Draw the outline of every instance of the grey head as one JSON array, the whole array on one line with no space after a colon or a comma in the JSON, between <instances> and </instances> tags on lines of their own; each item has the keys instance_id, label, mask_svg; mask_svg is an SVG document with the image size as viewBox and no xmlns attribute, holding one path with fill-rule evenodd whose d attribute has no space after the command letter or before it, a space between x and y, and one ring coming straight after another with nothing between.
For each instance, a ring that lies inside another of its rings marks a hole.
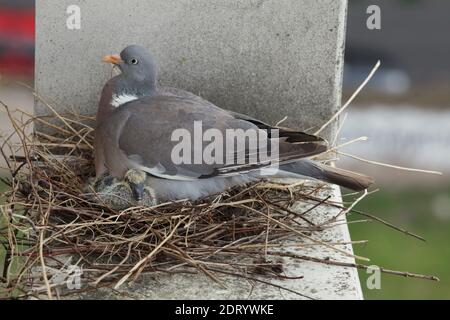
<instances>
[{"instance_id":1,"label":"grey head","mask_svg":"<svg viewBox=\"0 0 450 320\"><path fill-rule=\"evenodd\" d=\"M145 47L138 45L131 45L123 49L120 55L109 55L104 57L102 61L111 63L115 65L120 69L121 73L115 80L115 86L113 94L117 96L124 95L140 97L143 96L150 96L156 93L156 68L154 60L151 54Z\"/></svg>"}]
</instances>

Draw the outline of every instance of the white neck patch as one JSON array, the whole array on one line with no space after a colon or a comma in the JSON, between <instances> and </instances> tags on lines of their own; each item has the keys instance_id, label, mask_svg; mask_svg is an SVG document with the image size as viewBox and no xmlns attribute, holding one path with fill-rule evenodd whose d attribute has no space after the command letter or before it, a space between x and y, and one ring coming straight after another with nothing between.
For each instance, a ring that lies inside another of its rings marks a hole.
<instances>
[{"instance_id":1,"label":"white neck patch","mask_svg":"<svg viewBox=\"0 0 450 320\"><path fill-rule=\"evenodd\" d=\"M112 96L111 105L114 106L116 108L123 104L127 103L128 102L133 101L138 99L138 96L134 95L126 94L119 95L115 94Z\"/></svg>"}]
</instances>

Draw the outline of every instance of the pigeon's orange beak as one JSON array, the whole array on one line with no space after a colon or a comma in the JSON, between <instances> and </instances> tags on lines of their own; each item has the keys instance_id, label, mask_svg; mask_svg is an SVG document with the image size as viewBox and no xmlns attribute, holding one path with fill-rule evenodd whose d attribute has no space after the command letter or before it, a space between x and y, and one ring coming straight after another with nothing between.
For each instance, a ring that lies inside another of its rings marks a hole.
<instances>
[{"instance_id":1,"label":"pigeon's orange beak","mask_svg":"<svg viewBox=\"0 0 450 320\"><path fill-rule=\"evenodd\" d=\"M104 56L102 59L103 62L111 63L115 65L117 65L123 62L123 61L119 55L106 55L108 56Z\"/></svg>"}]
</instances>

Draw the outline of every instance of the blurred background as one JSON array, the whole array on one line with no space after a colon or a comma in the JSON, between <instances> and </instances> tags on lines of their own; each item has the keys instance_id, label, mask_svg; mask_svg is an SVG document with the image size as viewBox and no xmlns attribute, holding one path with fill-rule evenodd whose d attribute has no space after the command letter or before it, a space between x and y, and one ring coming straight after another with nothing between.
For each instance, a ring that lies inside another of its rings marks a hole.
<instances>
[{"instance_id":1,"label":"blurred background","mask_svg":"<svg viewBox=\"0 0 450 320\"><path fill-rule=\"evenodd\" d=\"M340 166L365 172L374 176L380 191L368 197L360 204L358 209L369 212L426 238L425 244L374 223L357 223L349 225L353 240L369 240L369 244L355 246L356 253L371 258L373 264L399 270L436 275L442 280L438 283L382 275L381 290L368 290L365 285L368 275L361 271L360 276L365 298L370 299L450 299L450 171L450 2L443 0L397 0L383 1L349 0L343 101L347 99L364 79L378 60L382 60L382 67L348 110L338 143L342 143L366 135L370 140L353 144L343 149L347 153L354 154L366 159L402 166L441 171L445 174L438 176L407 172L386 168L343 157L339 162ZM29 90L18 84L32 85L34 64L34 0L0 0L0 99L12 108L19 107L31 112L33 105L33 97ZM381 30L369 30L366 26L368 6L374 4L381 8ZM5 113L0 111L0 135L4 135L11 131ZM351 216L350 220L361 220L359 216Z\"/></svg>"},{"instance_id":2,"label":"blurred background","mask_svg":"<svg viewBox=\"0 0 450 320\"><path fill-rule=\"evenodd\" d=\"M359 274L366 299L450 299L450 170L450 2L442 0L365 1L349 0L345 69L344 74L344 101L355 90L378 60L382 60L382 67L349 109L342 131L342 136L349 140L366 135L370 140L353 144L344 151L363 158L407 167L443 171L442 177L384 168L345 158L340 159L339 165L369 173L375 177L380 191L366 198L358 208L376 215L426 238L428 243L420 242L374 223L350 224L351 239L365 239L370 241L366 246L355 246L356 253L371 258L374 264L405 271L434 274L441 278L440 284L382 275L381 290L368 290L365 285L367 277L365 271ZM367 6L377 4L381 9L381 30L370 30L366 28ZM362 218L351 215L350 219L357 220Z\"/></svg>"}]
</instances>

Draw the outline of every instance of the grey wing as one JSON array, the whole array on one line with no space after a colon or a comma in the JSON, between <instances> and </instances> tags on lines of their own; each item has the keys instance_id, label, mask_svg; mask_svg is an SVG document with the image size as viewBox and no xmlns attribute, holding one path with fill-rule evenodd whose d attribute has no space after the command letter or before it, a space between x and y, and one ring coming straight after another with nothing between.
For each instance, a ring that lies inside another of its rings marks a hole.
<instances>
[{"instance_id":1,"label":"grey wing","mask_svg":"<svg viewBox=\"0 0 450 320\"><path fill-rule=\"evenodd\" d=\"M241 163L237 165L234 162L238 156L244 154L245 159L261 151L261 146L267 146L270 141L266 131L259 129L257 125L249 121L235 117L227 111L214 106L209 103L202 103L197 99L163 96L140 99L121 106L114 115L117 118L126 120L121 129L117 142L121 153L127 156L128 166L140 169L156 177L177 180L192 180L220 175L235 175L269 165L264 162ZM258 133L256 142L252 140L256 136L249 136L247 142L239 148L233 149L231 155L223 140L221 156L215 157L215 162L205 161L203 151L212 142L203 140L203 134L212 128L225 139L227 135L227 129L239 129L244 131L251 129ZM290 161L314 155L322 152L327 149L321 142L297 141L293 143L286 142L287 138L280 138L280 162ZM186 147L180 152L183 142Z\"/></svg>"},{"instance_id":2,"label":"grey wing","mask_svg":"<svg viewBox=\"0 0 450 320\"><path fill-rule=\"evenodd\" d=\"M277 130L280 138L286 137L288 142L294 142L300 140L304 142L308 141L311 142L315 141L320 142L325 142L322 138L299 131L293 129L270 125L260 120L250 116L236 112L237 111L226 110L222 109L208 101L197 95L188 91L172 87L165 87L159 87L159 92L164 95L176 96L186 98L193 99L203 104L208 104L212 108L220 109L220 110L228 112L233 118L247 121L255 125L259 128L264 130L269 131L273 129Z\"/></svg>"}]
</instances>

